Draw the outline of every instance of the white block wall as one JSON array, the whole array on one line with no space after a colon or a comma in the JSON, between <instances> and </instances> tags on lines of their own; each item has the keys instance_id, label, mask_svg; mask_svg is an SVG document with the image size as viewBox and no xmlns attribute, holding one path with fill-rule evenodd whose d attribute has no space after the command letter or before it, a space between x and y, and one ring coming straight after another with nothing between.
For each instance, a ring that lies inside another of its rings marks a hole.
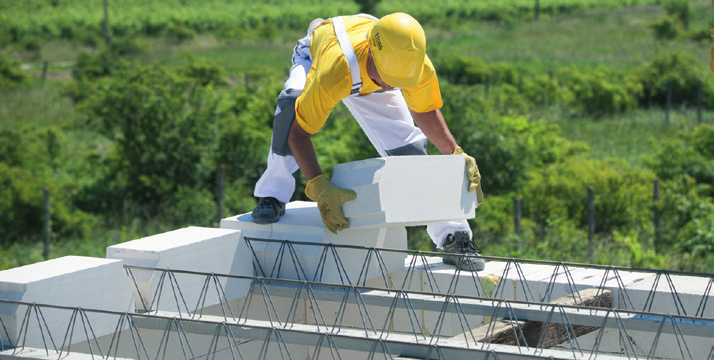
<instances>
[{"instance_id":1,"label":"white block wall","mask_svg":"<svg viewBox=\"0 0 714 360\"><path fill-rule=\"evenodd\" d=\"M343 188L355 190L357 197L354 201L345 203L343 207L344 215L349 219L351 228L367 227L428 225L437 222L475 218L476 191L469 193L464 160L462 156L394 156L396 157L378 158L335 165L332 183Z\"/></svg>"},{"instance_id":2,"label":"white block wall","mask_svg":"<svg viewBox=\"0 0 714 360\"><path fill-rule=\"evenodd\" d=\"M0 272L0 299L46 304L108 310L120 312L134 312L134 306L132 286L125 274L121 261L87 257L69 256L11 269ZM0 327L0 336L4 344L15 346L28 307L0 303L0 317L8 331L10 340ZM56 345L60 347L72 314L72 310L60 310L48 308L40 308ZM87 316L94 332L97 337L113 333L117 325L118 317L111 315L88 313ZM24 346L45 348L36 315L33 310L26 336ZM85 340L81 321L78 317L72 342ZM47 345L52 346L43 323L42 330L45 334ZM19 346L23 344L20 338Z\"/></svg>"},{"instance_id":3,"label":"white block wall","mask_svg":"<svg viewBox=\"0 0 714 360\"><path fill-rule=\"evenodd\" d=\"M234 275L249 276L253 275L251 258L240 231L214 228L188 227L112 246L107 249L106 258L111 259L120 259L129 265ZM206 276L183 274L176 274L173 290L168 274L164 276L160 299L157 295L158 308L154 303L153 310L179 311L194 311L201 296ZM137 310L151 307L162 273L143 270L132 270L133 277L136 281L137 296L136 301ZM250 280L218 277L228 300L246 296L250 284ZM201 304L207 306L217 304L220 300L216 289L215 282L211 279L205 303L201 299ZM180 293L175 288L177 282Z\"/></svg>"},{"instance_id":4,"label":"white block wall","mask_svg":"<svg viewBox=\"0 0 714 360\"><path fill-rule=\"evenodd\" d=\"M406 249L407 245L405 228L401 226L394 226L374 228L352 228L333 234L325 228L315 202L297 202L287 204L286 213L277 223L265 225L253 224L250 212L221 220L221 228L232 229L240 229L245 237L276 240L285 240L323 244L352 245L383 248ZM291 258L288 249L282 252L280 243L272 243L253 241L252 245L259 263L265 275L290 279L296 279L340 284L346 283L345 274L353 284L358 279L368 251L352 249L336 249L342 265L338 267L331 252L327 257L326 266L317 271L324 246L293 245L303 269L298 271ZM403 270L405 253L385 253L382 255L388 272ZM372 257L366 279L377 277L382 275L376 258ZM283 253L282 260L278 263L277 259Z\"/></svg>"}]
</instances>

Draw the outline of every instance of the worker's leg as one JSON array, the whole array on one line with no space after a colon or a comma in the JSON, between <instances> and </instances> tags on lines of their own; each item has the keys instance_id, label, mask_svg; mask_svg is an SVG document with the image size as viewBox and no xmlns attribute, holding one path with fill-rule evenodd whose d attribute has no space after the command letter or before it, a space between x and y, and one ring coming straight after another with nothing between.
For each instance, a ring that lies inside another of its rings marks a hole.
<instances>
[{"instance_id":1,"label":"worker's leg","mask_svg":"<svg viewBox=\"0 0 714 360\"><path fill-rule=\"evenodd\" d=\"M420 129L416 127L401 92L397 90L375 93L364 96L349 97L342 101L351 112L381 156L416 155L426 155L426 147L427 139ZM458 231L466 231L470 239L473 235L466 220L439 223L427 226L427 232L437 247L441 249L447 236Z\"/></svg>"},{"instance_id":2,"label":"worker's leg","mask_svg":"<svg viewBox=\"0 0 714 360\"><path fill-rule=\"evenodd\" d=\"M299 168L287 145L287 137L295 115L295 101L302 91L305 83L307 74L312 64L309 51L309 35L299 41L295 48L292 60L293 65L290 71L290 75L284 86L284 90L279 94L275 115L271 145L267 159L267 168L255 186L254 196L261 198L266 197L272 197L283 203L288 203L295 189L295 181L292 175Z\"/></svg>"}]
</instances>

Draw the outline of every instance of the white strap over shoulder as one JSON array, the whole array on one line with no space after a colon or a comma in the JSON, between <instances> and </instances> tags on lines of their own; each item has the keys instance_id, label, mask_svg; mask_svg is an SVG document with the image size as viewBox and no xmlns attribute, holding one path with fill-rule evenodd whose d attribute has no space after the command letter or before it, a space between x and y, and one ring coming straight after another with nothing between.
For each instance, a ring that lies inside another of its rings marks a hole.
<instances>
[{"instance_id":1,"label":"white strap over shoulder","mask_svg":"<svg viewBox=\"0 0 714 360\"><path fill-rule=\"evenodd\" d=\"M358 61L351 43L349 40L342 17L332 18L335 34L342 50L348 63L352 80L352 89L350 95L359 94L362 84Z\"/></svg>"}]
</instances>

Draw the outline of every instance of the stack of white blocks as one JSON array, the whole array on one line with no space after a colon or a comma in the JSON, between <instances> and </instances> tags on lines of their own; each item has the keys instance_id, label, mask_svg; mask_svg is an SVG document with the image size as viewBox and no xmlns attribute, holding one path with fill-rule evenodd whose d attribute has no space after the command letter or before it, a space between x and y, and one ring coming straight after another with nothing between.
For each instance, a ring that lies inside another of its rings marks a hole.
<instances>
[{"instance_id":1,"label":"stack of white blocks","mask_svg":"<svg viewBox=\"0 0 714 360\"><path fill-rule=\"evenodd\" d=\"M245 237L250 238L313 243L317 245L333 244L377 248L407 249L406 226L426 225L439 222L474 218L477 204L475 192L468 193L464 159L459 156L402 156L397 157L379 158L335 165L332 183L343 188L354 190L357 194L356 200L343 204L343 212L350 223L350 228L335 235L325 229L315 202L294 202L287 204L286 213L277 223L266 225L254 224L250 213L221 220L221 228L240 229ZM252 241L251 246L259 275L337 284L355 283L382 276L383 272L374 254L364 250L339 248L335 250L338 260L330 250L323 258L324 247L300 245L292 248L300 261L293 261L291 250L276 242ZM391 273L403 270L406 253L381 252L386 272ZM368 262L370 266L363 269L363 265ZM295 267L298 262L302 268Z\"/></svg>"}]
</instances>

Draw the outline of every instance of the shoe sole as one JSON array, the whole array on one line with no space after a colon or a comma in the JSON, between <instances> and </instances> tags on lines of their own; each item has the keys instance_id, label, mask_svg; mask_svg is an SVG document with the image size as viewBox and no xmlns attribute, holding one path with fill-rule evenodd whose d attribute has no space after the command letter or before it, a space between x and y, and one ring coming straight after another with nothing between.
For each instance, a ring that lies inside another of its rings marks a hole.
<instances>
[{"instance_id":1,"label":"shoe sole","mask_svg":"<svg viewBox=\"0 0 714 360\"><path fill-rule=\"evenodd\" d=\"M270 224L278 222L281 216L285 215L285 209L282 209L279 213L277 217L267 219L263 218L254 218L251 213L252 221L252 222L256 224Z\"/></svg>"},{"instance_id":2,"label":"shoe sole","mask_svg":"<svg viewBox=\"0 0 714 360\"><path fill-rule=\"evenodd\" d=\"M472 262L473 267L469 266L463 266L457 265L457 262L452 260L449 258L443 258L442 261L444 264L451 265L455 266L461 270L472 271L480 271L485 269L485 261L481 260L482 261L477 261L475 264Z\"/></svg>"}]
</instances>

